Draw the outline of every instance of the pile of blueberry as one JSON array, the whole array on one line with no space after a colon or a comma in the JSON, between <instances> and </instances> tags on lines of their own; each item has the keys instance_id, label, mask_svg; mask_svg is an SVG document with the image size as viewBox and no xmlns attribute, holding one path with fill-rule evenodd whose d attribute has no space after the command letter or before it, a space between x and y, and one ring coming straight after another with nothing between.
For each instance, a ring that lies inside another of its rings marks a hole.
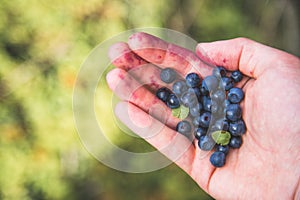
<instances>
[{"instance_id":1,"label":"pile of blueberry","mask_svg":"<svg viewBox=\"0 0 300 200\"><path fill-rule=\"evenodd\" d=\"M243 76L239 70L230 72L221 67L217 67L212 70L212 75L208 76L203 79L199 77L197 73L189 73L184 79L179 77L178 73L174 70L170 68L166 68L161 71L160 77L162 81L168 84L173 83L172 88L162 87L157 90L156 96L168 106L172 111L173 116L180 118L182 120L177 124L176 131L184 135L192 141L196 138L200 149L207 151L215 150L210 159L211 164L216 167L220 167L224 166L226 158L230 148L236 149L242 145L242 136L246 131L246 127L242 117L242 110L239 104L244 99L244 92L239 88L234 85L241 81Z\"/></svg>"}]
</instances>

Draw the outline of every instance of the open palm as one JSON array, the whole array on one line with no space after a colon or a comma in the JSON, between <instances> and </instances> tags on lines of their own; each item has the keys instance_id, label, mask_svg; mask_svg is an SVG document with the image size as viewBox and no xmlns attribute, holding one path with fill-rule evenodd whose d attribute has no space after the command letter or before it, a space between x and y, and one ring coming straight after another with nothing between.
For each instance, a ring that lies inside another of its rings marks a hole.
<instances>
[{"instance_id":1,"label":"open palm","mask_svg":"<svg viewBox=\"0 0 300 200\"><path fill-rule=\"evenodd\" d=\"M143 137L151 144L172 160L195 180L201 188L217 199L286 199L299 198L300 158L300 75L300 62L298 58L286 53L243 38L211 43L203 43L198 45L196 51L197 56L192 52L144 33L136 33L130 37L128 43L118 43L112 46L109 53L111 59L116 68L107 75L107 80L110 87L123 101L118 104L115 111L120 120L135 132ZM170 110L157 99L153 93L162 85L167 85L159 79L160 67L174 67L183 77L189 72L194 71L205 77L212 69L201 61L211 64L222 66L229 70L239 70L249 77L244 79L240 84L245 93L245 98L241 105L243 112L243 118L247 127L247 131L243 138L243 144L241 148L230 152L227 157L225 166L221 168L214 168L209 161L209 153L201 151L196 144L189 145L190 141L177 133L174 129L179 120L171 115ZM176 136L181 140L172 146L174 150L187 147L183 154L178 158L176 151L164 150L164 146ZM150 124L166 124L157 135L150 135L149 130L141 128Z\"/></svg>"}]
</instances>

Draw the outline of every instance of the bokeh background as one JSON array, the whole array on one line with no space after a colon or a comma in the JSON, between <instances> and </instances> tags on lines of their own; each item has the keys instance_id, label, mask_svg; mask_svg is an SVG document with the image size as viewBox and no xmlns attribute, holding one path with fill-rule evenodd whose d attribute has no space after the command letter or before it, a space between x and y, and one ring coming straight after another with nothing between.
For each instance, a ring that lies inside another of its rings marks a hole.
<instances>
[{"instance_id":1,"label":"bokeh background","mask_svg":"<svg viewBox=\"0 0 300 200\"><path fill-rule=\"evenodd\" d=\"M63 0L0 0L0 200L65 199L111 200L154 199L164 200L179 199L210 199L183 171L173 164L161 170L143 174L128 174L111 169L100 163L85 150L76 132L72 110L72 91L80 66L93 48L104 40L129 29L144 27L161 27L173 29L186 34L199 42L227 39L241 36L250 38L300 56L299 23L299 1L295 0L213 0L155 0L151 1L129 0ZM117 145L135 151L152 150L144 141L122 136L122 132L114 123L112 112L104 104L112 95L102 80L101 98L98 103L98 112L110 134L119 135Z\"/></svg>"}]
</instances>

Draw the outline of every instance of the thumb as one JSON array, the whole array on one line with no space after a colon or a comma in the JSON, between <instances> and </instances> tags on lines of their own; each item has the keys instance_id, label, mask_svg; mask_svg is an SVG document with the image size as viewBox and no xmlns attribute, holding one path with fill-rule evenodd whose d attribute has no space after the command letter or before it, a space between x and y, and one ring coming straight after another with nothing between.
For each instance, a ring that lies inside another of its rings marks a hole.
<instances>
[{"instance_id":1,"label":"thumb","mask_svg":"<svg viewBox=\"0 0 300 200\"><path fill-rule=\"evenodd\" d=\"M257 78L268 68L287 66L288 63L294 63L298 58L285 52L267 46L246 38L237 38L234 39L219 41L208 43L199 43L196 48L196 54L204 61L208 63L213 65L222 66L229 70L239 70L246 75L253 78Z\"/></svg>"}]
</instances>

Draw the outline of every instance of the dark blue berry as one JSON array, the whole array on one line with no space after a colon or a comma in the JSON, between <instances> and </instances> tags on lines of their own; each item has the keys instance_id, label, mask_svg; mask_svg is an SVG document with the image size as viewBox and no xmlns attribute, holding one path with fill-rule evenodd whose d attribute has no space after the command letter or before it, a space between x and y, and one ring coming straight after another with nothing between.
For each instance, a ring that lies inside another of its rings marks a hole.
<instances>
[{"instance_id":1,"label":"dark blue berry","mask_svg":"<svg viewBox=\"0 0 300 200\"><path fill-rule=\"evenodd\" d=\"M198 74L194 73L189 73L186 77L186 82L187 86L192 87L190 88L196 87L200 85L201 80Z\"/></svg>"},{"instance_id":2,"label":"dark blue berry","mask_svg":"<svg viewBox=\"0 0 300 200\"><path fill-rule=\"evenodd\" d=\"M213 101L211 101L211 104L210 111L213 115L214 113L215 118L220 118L226 115L224 113L225 108L224 103Z\"/></svg>"},{"instance_id":3,"label":"dark blue berry","mask_svg":"<svg viewBox=\"0 0 300 200\"><path fill-rule=\"evenodd\" d=\"M193 88L189 88L188 90L189 92L193 92L196 96L198 99L199 101L201 98L201 91L199 87L195 87Z\"/></svg>"},{"instance_id":4,"label":"dark blue berry","mask_svg":"<svg viewBox=\"0 0 300 200\"><path fill-rule=\"evenodd\" d=\"M223 88L227 91L231 89L234 85L234 83L232 79L228 77L222 77L220 82L221 88Z\"/></svg>"},{"instance_id":5,"label":"dark blue berry","mask_svg":"<svg viewBox=\"0 0 300 200\"><path fill-rule=\"evenodd\" d=\"M219 102L223 102L225 100L226 96L226 95L225 91L221 90L217 90L213 92L212 91L211 98L213 100Z\"/></svg>"},{"instance_id":6,"label":"dark blue berry","mask_svg":"<svg viewBox=\"0 0 300 200\"><path fill-rule=\"evenodd\" d=\"M211 164L216 167L223 167L225 164L226 157L225 153L217 151L215 152L211 155L210 160Z\"/></svg>"},{"instance_id":7,"label":"dark blue berry","mask_svg":"<svg viewBox=\"0 0 300 200\"><path fill-rule=\"evenodd\" d=\"M188 137L190 137L192 128L190 123L187 121L181 121L177 124L176 129L176 131Z\"/></svg>"},{"instance_id":8,"label":"dark blue berry","mask_svg":"<svg viewBox=\"0 0 300 200\"><path fill-rule=\"evenodd\" d=\"M225 99L224 104L225 109L227 106L231 104L229 100L227 99Z\"/></svg>"},{"instance_id":9,"label":"dark blue berry","mask_svg":"<svg viewBox=\"0 0 300 200\"><path fill-rule=\"evenodd\" d=\"M168 107L172 109L177 108L181 105L180 104L179 100L175 94L170 94L167 100L167 102L166 102Z\"/></svg>"},{"instance_id":10,"label":"dark blue berry","mask_svg":"<svg viewBox=\"0 0 300 200\"><path fill-rule=\"evenodd\" d=\"M198 141L198 145L201 150L208 151L212 150L215 144L216 144L214 140L210 137L206 135L205 136L201 136L199 140Z\"/></svg>"},{"instance_id":11,"label":"dark blue berry","mask_svg":"<svg viewBox=\"0 0 300 200\"><path fill-rule=\"evenodd\" d=\"M239 120L235 122L231 122L229 128L229 132L234 136L239 136L245 133L246 132L246 128L245 124L243 120Z\"/></svg>"},{"instance_id":12,"label":"dark blue berry","mask_svg":"<svg viewBox=\"0 0 300 200\"><path fill-rule=\"evenodd\" d=\"M200 116L201 115L197 116L193 119L193 123L195 127L199 127L200 123L200 119L201 121Z\"/></svg>"},{"instance_id":13,"label":"dark blue berry","mask_svg":"<svg viewBox=\"0 0 300 200\"><path fill-rule=\"evenodd\" d=\"M229 124L227 120L225 119L220 119L216 120L212 126L212 130L215 131L223 130L224 131L228 131L229 127Z\"/></svg>"},{"instance_id":14,"label":"dark blue berry","mask_svg":"<svg viewBox=\"0 0 300 200\"><path fill-rule=\"evenodd\" d=\"M219 67L214 68L212 74L217 77L222 77L226 76L226 69L222 67L219 66Z\"/></svg>"},{"instance_id":15,"label":"dark blue berry","mask_svg":"<svg viewBox=\"0 0 300 200\"><path fill-rule=\"evenodd\" d=\"M205 96L209 95L209 91L204 81L203 80L200 88L201 94L201 95Z\"/></svg>"},{"instance_id":16,"label":"dark blue berry","mask_svg":"<svg viewBox=\"0 0 300 200\"><path fill-rule=\"evenodd\" d=\"M204 128L210 127L209 126L211 119L211 113L209 112L203 112L201 115L195 118L194 117L193 123L196 127L200 126Z\"/></svg>"},{"instance_id":17,"label":"dark blue berry","mask_svg":"<svg viewBox=\"0 0 300 200\"><path fill-rule=\"evenodd\" d=\"M210 97L204 96L203 96L202 100L203 108L204 110L210 112L211 111L212 101Z\"/></svg>"},{"instance_id":18,"label":"dark blue berry","mask_svg":"<svg viewBox=\"0 0 300 200\"><path fill-rule=\"evenodd\" d=\"M221 152L223 152L226 156L228 154L229 150L229 145L224 145L226 146L221 145L217 145L216 147L216 151Z\"/></svg>"},{"instance_id":19,"label":"dark blue berry","mask_svg":"<svg viewBox=\"0 0 300 200\"><path fill-rule=\"evenodd\" d=\"M207 129L206 128L198 127L199 128L195 129L194 134L195 138L199 140L201 136L205 136L207 132Z\"/></svg>"},{"instance_id":20,"label":"dark blue berry","mask_svg":"<svg viewBox=\"0 0 300 200\"><path fill-rule=\"evenodd\" d=\"M228 100L232 103L237 103L241 102L244 97L244 93L242 89L241 88L233 87L235 88L231 88L228 93Z\"/></svg>"},{"instance_id":21,"label":"dark blue berry","mask_svg":"<svg viewBox=\"0 0 300 200\"><path fill-rule=\"evenodd\" d=\"M172 92L168 88L164 87L160 88L159 88L156 93L156 95L158 98L159 99L164 102L166 103L168 98Z\"/></svg>"},{"instance_id":22,"label":"dark blue berry","mask_svg":"<svg viewBox=\"0 0 300 200\"><path fill-rule=\"evenodd\" d=\"M210 109L211 113L217 113L222 109L224 109L224 106L222 105L223 104L212 100L211 103Z\"/></svg>"},{"instance_id":23,"label":"dark blue berry","mask_svg":"<svg viewBox=\"0 0 300 200\"><path fill-rule=\"evenodd\" d=\"M232 136L230 140L229 145L231 148L240 148L240 147L242 144L242 137L240 136Z\"/></svg>"},{"instance_id":24,"label":"dark blue berry","mask_svg":"<svg viewBox=\"0 0 300 200\"><path fill-rule=\"evenodd\" d=\"M242 111L240 106L237 104L231 104L227 106L226 109L226 118L231 121L236 121L240 119L242 115Z\"/></svg>"},{"instance_id":25,"label":"dark blue berry","mask_svg":"<svg viewBox=\"0 0 300 200\"><path fill-rule=\"evenodd\" d=\"M181 80L182 81L178 81L173 84L172 90L176 95L181 96L184 92L188 90L188 86L187 86L185 81Z\"/></svg>"},{"instance_id":26,"label":"dark blue berry","mask_svg":"<svg viewBox=\"0 0 300 200\"><path fill-rule=\"evenodd\" d=\"M197 104L190 107L188 108L190 108L189 113L190 111L191 116L195 117L200 116L200 114L202 109L202 105L200 102L198 103Z\"/></svg>"},{"instance_id":27,"label":"dark blue berry","mask_svg":"<svg viewBox=\"0 0 300 200\"><path fill-rule=\"evenodd\" d=\"M177 74L173 69L169 68L166 68L162 70L160 74L160 77L163 82L167 83L171 83L176 79L177 75Z\"/></svg>"},{"instance_id":28,"label":"dark blue berry","mask_svg":"<svg viewBox=\"0 0 300 200\"><path fill-rule=\"evenodd\" d=\"M235 83L236 81L236 83L241 81L243 77L242 73L238 70L234 71L233 71L231 75L231 79L232 78Z\"/></svg>"},{"instance_id":29,"label":"dark blue berry","mask_svg":"<svg viewBox=\"0 0 300 200\"><path fill-rule=\"evenodd\" d=\"M202 87L206 88L205 89L209 91L213 91L217 89L219 85L219 81L218 78L212 75L210 76L205 77L203 81L202 82Z\"/></svg>"},{"instance_id":30,"label":"dark blue berry","mask_svg":"<svg viewBox=\"0 0 300 200\"><path fill-rule=\"evenodd\" d=\"M194 92L186 91L187 92L183 93L180 99L182 104L187 107L192 107L192 106L197 104L198 103L198 99Z\"/></svg>"}]
</instances>

